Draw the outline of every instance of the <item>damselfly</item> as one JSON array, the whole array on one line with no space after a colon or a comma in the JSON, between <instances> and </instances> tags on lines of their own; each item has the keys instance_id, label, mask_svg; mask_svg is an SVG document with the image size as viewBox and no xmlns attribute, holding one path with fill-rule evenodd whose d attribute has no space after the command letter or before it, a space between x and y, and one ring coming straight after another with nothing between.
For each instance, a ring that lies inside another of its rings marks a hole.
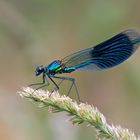
<instances>
[{"instance_id":1,"label":"damselfly","mask_svg":"<svg viewBox=\"0 0 140 140\"><path fill-rule=\"evenodd\" d=\"M94 71L103 70L109 68L111 68L121 63L130 57L135 51L139 45L140 43L140 34L137 32L133 30L126 30L103 42L99 44L94 47L88 48L74 53L60 60L55 60L51 62L48 66L44 66L42 65L37 67L35 71L36 76L38 76L42 74L43 78L42 77L43 81L40 83L31 84L30 86L38 85L42 85L35 90L49 85L49 83L47 79L49 78L51 82L55 85L55 89L59 90L59 87L64 80L68 80L71 81L71 85L67 95L69 95L70 92L73 86L75 87L78 98L80 101L80 99L77 88L75 82L75 78L57 76L55 75L66 73L70 73L76 70L89 70ZM61 79L61 81L57 84L54 80L54 78Z\"/></svg>"}]
</instances>

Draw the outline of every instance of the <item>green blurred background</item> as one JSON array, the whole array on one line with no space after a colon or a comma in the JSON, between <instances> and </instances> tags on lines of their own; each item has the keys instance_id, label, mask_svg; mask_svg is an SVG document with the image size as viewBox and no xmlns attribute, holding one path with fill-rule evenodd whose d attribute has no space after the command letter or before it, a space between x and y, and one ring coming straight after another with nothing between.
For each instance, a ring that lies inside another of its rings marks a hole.
<instances>
[{"instance_id":1,"label":"green blurred background","mask_svg":"<svg viewBox=\"0 0 140 140\"><path fill-rule=\"evenodd\" d=\"M40 81L42 79L34 76L34 70L37 65L44 64L48 64L55 59L60 59L71 53L97 44L107 39L121 31L125 30L129 28L133 28L140 31L140 8L139 10L140 1L136 0L119 0L115 1L111 0L43 0L0 0L0 80L0 139L7 140L66 140L91 140L95 139L95 133L94 129L83 124L79 126L73 126L67 122L68 118L64 113L52 114L48 113L47 108L38 108L37 105L22 99L17 93L23 86ZM140 73L139 75L140 65L139 61L140 57L140 50L138 50L129 60L115 68L100 72L90 72L78 71L68 75L68 76L76 78L82 100L97 107L106 116L109 123L117 124L132 130L137 134L140 134ZM62 86L62 93L65 93L70 83L67 83ZM71 97L75 98L73 93Z\"/></svg>"}]
</instances>

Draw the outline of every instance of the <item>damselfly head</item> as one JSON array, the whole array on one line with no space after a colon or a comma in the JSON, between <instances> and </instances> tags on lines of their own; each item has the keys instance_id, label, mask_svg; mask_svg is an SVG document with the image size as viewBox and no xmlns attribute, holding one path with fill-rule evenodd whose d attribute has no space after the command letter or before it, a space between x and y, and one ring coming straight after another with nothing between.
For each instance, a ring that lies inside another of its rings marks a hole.
<instances>
[{"instance_id":1,"label":"damselfly head","mask_svg":"<svg viewBox=\"0 0 140 140\"><path fill-rule=\"evenodd\" d=\"M35 71L36 76L37 76L44 72L44 68L42 64L41 66L38 66Z\"/></svg>"}]
</instances>

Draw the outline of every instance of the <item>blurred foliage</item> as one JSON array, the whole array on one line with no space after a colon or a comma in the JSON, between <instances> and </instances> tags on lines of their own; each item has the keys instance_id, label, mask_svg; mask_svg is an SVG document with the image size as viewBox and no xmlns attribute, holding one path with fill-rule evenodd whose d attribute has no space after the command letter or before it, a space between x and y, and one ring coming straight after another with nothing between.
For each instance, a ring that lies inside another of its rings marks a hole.
<instances>
[{"instance_id":1,"label":"blurred foliage","mask_svg":"<svg viewBox=\"0 0 140 140\"><path fill-rule=\"evenodd\" d=\"M57 139L63 139L63 135L66 134L71 139L80 139L80 140L94 136L91 130L87 129L85 126L76 130L71 134L72 128L64 128L65 120L63 120L59 127L56 127L54 132L54 124L49 122L55 122L56 118L51 118L51 115L47 116L47 110L41 110L30 104L21 100L16 93L19 88L30 83L39 81L42 79L34 77L34 68L38 65L42 64L46 65L54 59L60 59L75 51L95 45L123 30L130 28L140 30L139 6L140 2L136 0L121 0L115 1L109 0L105 1L93 0L31 0L0 0L0 61L1 67L0 78L1 76L0 85L1 94L0 103L0 123L1 129L0 136L3 140L30 139L38 140L39 139L44 140L48 139L55 140L54 136L59 134L57 130L61 128L65 131ZM109 119L108 121L133 129L136 133L140 133L140 124L139 120L140 114L139 108L140 88L139 84L140 78L139 70L140 66L139 61L140 57L139 55L140 51L138 50L128 61L117 67L107 71L92 73L94 72L86 72L78 71L68 75L71 77L75 77L78 85L81 97L83 100L98 107ZM62 88L63 94L67 89L68 85L63 84Z\"/></svg>"}]
</instances>

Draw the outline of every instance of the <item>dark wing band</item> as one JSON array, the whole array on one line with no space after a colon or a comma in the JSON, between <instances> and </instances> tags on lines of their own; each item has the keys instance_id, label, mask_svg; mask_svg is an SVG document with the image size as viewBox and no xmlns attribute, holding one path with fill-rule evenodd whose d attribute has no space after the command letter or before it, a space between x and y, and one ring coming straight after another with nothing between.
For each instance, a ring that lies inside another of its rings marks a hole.
<instances>
[{"instance_id":1,"label":"dark wing band","mask_svg":"<svg viewBox=\"0 0 140 140\"><path fill-rule=\"evenodd\" d=\"M96 70L100 70L113 67L121 63L130 57L135 51L139 45L140 43L140 34L133 30L128 30L123 32L122 32L108 40L94 47L83 50L73 54L67 57L63 60L65 65L69 67L73 67L76 69L81 69Z\"/></svg>"}]
</instances>

